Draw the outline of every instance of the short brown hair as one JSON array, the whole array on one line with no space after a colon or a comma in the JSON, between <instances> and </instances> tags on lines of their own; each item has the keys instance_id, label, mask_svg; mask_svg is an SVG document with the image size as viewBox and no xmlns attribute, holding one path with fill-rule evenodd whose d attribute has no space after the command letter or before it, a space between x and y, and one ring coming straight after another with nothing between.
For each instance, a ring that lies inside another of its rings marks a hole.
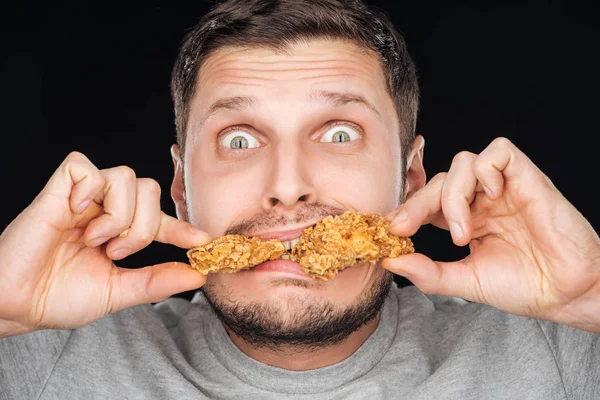
<instances>
[{"instance_id":1,"label":"short brown hair","mask_svg":"<svg viewBox=\"0 0 600 400\"><path fill-rule=\"evenodd\" d=\"M368 6L360 0L227 0L216 5L185 37L173 69L171 87L175 110L175 121L177 133L177 141L183 154L191 101L195 92L198 73L205 59L215 51L224 47L251 46L272 48L279 51L298 41L322 38L348 40L373 51L379 56L387 79L388 90L395 104L402 131L400 135L404 157L414 137L419 103L419 90L415 66L407 50L405 41L395 29L388 17L381 11Z\"/></svg>"}]
</instances>

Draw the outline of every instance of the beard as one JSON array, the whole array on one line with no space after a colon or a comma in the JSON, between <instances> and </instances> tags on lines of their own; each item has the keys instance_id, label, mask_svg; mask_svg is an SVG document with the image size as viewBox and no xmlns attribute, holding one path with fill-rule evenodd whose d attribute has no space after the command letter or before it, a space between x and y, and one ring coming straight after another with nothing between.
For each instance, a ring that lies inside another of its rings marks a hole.
<instances>
[{"instance_id":1,"label":"beard","mask_svg":"<svg viewBox=\"0 0 600 400\"><path fill-rule=\"evenodd\" d=\"M342 342L355 332L378 316L389 293L393 278L391 272L385 271L369 288L358 297L354 303L346 306L340 306L326 299L318 298L311 293L301 296L247 303L232 296L218 296L215 286L208 282L201 289L214 312L224 325L250 345L257 348L266 348L299 352L310 352L329 347ZM308 282L300 280L288 280L283 284L306 287Z\"/></svg>"}]
</instances>

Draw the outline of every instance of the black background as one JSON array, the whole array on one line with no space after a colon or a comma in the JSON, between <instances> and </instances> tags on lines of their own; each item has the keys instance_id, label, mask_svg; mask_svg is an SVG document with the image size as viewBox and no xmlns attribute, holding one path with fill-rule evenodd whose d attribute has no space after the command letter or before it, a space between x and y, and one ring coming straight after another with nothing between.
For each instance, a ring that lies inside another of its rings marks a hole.
<instances>
[{"instance_id":1,"label":"black background","mask_svg":"<svg viewBox=\"0 0 600 400\"><path fill-rule=\"evenodd\" d=\"M4 227L30 203L65 156L74 149L84 153L100 168L128 164L141 177L155 178L163 188L162 205L165 212L175 215L169 193L172 165L169 152L175 133L169 87L171 68L182 38L212 3L204 1L82 2L35 1L3 6L0 21L1 72L0 77L1 152L0 167L2 173L0 227ZM570 1L533 1L510 4L476 1L439 3L415 0L398 2L384 1L371 2L386 10L407 41L418 68L423 98L417 131L426 137L425 164L429 177L449 168L453 155L462 150L479 152L497 136L506 136L522 149L553 181L562 192L597 229L600 224L597 189L598 94L600 88L598 51L600 36L593 4ZM466 249L453 247L446 232L426 226L413 238L418 250L438 260L451 260L466 255ZM132 268L168 260L186 261L185 250L154 243L146 249L118 263Z\"/></svg>"}]
</instances>

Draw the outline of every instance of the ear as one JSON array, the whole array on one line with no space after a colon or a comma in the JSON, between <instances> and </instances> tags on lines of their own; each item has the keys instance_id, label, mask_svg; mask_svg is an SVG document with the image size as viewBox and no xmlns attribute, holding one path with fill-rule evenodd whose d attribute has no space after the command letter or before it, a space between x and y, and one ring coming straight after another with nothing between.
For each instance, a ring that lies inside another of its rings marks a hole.
<instances>
[{"instance_id":1,"label":"ear","mask_svg":"<svg viewBox=\"0 0 600 400\"><path fill-rule=\"evenodd\" d=\"M404 192L405 196L405 200L409 199L413 195L425 185L426 181L426 175L423 164L424 147L425 143L423 136L417 135L414 140L410 151L409 152L406 163L406 176L407 178Z\"/></svg>"},{"instance_id":2,"label":"ear","mask_svg":"<svg viewBox=\"0 0 600 400\"><path fill-rule=\"evenodd\" d=\"M171 155L174 166L174 175L171 187L171 197L175 205L177 217L181 220L187 221L187 216L183 170L183 164L180 156L178 144L173 144L171 147Z\"/></svg>"}]
</instances>

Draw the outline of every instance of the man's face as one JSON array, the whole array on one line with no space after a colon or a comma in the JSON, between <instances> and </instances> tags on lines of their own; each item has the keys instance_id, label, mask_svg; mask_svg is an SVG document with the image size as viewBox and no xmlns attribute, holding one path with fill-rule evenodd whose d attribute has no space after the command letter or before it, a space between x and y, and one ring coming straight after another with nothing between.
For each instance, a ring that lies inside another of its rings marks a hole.
<instances>
[{"instance_id":1,"label":"man's face","mask_svg":"<svg viewBox=\"0 0 600 400\"><path fill-rule=\"evenodd\" d=\"M293 45L284 54L261 48L229 48L220 50L209 57L199 73L196 93L191 104L183 166L185 187L184 200L179 202L178 211L184 202L189 222L215 237L233 233L287 240L300 236L302 230L328 215L350 210L386 214L396 207L403 192L401 170L400 128L393 102L387 90L381 64L374 55L353 44L323 40ZM250 270L236 273L209 274L205 288L215 300L242 309L246 306L265 306L271 317L293 330L293 324L305 323L300 316L312 305L327 305L340 312L352 307L387 276L384 270L372 263L344 269L331 281L316 281L292 269Z\"/></svg>"}]
</instances>

